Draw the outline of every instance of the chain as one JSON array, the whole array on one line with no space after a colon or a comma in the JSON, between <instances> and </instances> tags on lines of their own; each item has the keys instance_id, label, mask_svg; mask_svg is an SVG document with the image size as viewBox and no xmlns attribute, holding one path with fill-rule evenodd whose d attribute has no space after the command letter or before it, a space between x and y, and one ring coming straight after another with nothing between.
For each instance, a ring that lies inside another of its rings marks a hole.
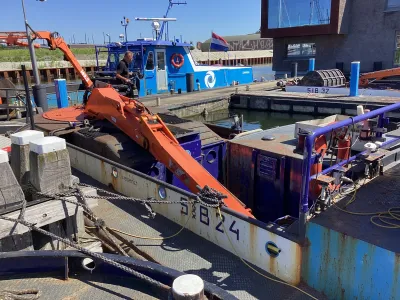
<instances>
[{"instance_id":1,"label":"chain","mask_svg":"<svg viewBox=\"0 0 400 300\"><path fill-rule=\"evenodd\" d=\"M89 187L95 189L99 192L106 194L111 196L84 196L87 198L94 198L108 200L123 200L137 202L144 204L146 203L153 204L189 204L193 202L197 202L207 207L214 208L220 207L222 203L222 199L226 198L226 196L207 186L199 192L195 200L180 200L170 201L158 200L154 198L142 199L120 195L112 192L107 191L103 189L92 186L87 184L79 183L79 186Z\"/></svg>"},{"instance_id":2,"label":"chain","mask_svg":"<svg viewBox=\"0 0 400 300\"><path fill-rule=\"evenodd\" d=\"M52 199L68 202L81 207L95 220L96 227L104 228L104 221L100 219L96 218L94 214L88 205L86 199L88 198L92 198L108 200L124 200L142 203L147 209L152 211L151 207L147 204L191 204L193 208L196 202L200 203L205 206L213 208L219 208L223 200L226 196L207 186L200 191L196 197L196 199L188 200L169 201L157 200L153 198L149 198L145 200L132 197L128 197L107 191L87 184L79 183L75 189L71 189L63 193L57 193L52 195L36 191L31 185L27 187L33 194ZM0 219L6 220L12 222L21 224L33 230L50 237L78 250L83 253L107 263L154 285L164 290L170 291L170 288L162 283L121 264L103 256L98 253L90 251L67 239L58 236L52 233L37 227L32 223L25 221L26 201L25 199L22 203L21 211L18 219L11 218L4 216L0 216ZM110 196L92 196L84 195L79 186L92 188L99 192ZM65 197L76 197L77 201L68 199Z\"/></svg>"},{"instance_id":3,"label":"chain","mask_svg":"<svg viewBox=\"0 0 400 300\"><path fill-rule=\"evenodd\" d=\"M31 230L34 230L40 233L50 237L78 250L81 252L98 259L113 266L122 270L138 278L156 286L164 290L169 290L170 288L162 283L123 265L110 259L103 256L98 253L90 251L67 239L58 236L52 233L37 227L32 223L27 222L23 218L17 219L11 218L4 216L0 216L0 220L1 219L21 224L27 227Z\"/></svg>"}]
</instances>

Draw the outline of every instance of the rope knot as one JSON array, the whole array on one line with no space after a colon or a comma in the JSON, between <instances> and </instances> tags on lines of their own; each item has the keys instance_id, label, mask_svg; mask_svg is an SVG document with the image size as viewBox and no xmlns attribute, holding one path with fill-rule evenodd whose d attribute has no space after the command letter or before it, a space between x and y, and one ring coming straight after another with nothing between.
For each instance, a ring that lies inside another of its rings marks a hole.
<instances>
[{"instance_id":1,"label":"rope knot","mask_svg":"<svg viewBox=\"0 0 400 300\"><path fill-rule=\"evenodd\" d=\"M105 226L105 221L103 219L99 218L95 220L94 223L94 224L97 229L101 229L100 228Z\"/></svg>"}]
</instances>

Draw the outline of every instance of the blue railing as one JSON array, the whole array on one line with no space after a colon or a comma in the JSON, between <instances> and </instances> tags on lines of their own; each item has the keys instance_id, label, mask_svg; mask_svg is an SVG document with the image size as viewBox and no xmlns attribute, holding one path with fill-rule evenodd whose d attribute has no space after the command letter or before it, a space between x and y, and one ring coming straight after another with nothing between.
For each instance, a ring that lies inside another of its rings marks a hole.
<instances>
[{"instance_id":1,"label":"blue railing","mask_svg":"<svg viewBox=\"0 0 400 300\"><path fill-rule=\"evenodd\" d=\"M304 234L304 227L307 213L309 212L309 207L308 203L310 184L311 180L316 179L318 176L327 174L339 167L347 164L355 160L359 157L367 153L367 151L365 151L353 156L348 159L326 169L319 173L312 176L310 175L311 167L314 163L318 155L313 153L313 149L316 138L340 128L351 125L354 125L362 121L373 118L378 117L378 128L383 128L385 113L400 109L400 101L399 103L393 104L355 117L351 117L347 119L318 129L314 132L306 137L305 144L302 176L303 180L302 184L300 204L300 227L300 234ZM394 138L383 143L381 147L385 147L396 142L400 141L400 138ZM377 133L378 137L382 135Z\"/></svg>"}]
</instances>

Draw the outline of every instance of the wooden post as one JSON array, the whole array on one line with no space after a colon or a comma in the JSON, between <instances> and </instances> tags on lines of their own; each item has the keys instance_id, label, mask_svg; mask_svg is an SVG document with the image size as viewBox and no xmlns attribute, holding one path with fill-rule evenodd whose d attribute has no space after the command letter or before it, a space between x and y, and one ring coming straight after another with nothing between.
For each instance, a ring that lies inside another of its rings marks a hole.
<instances>
[{"instance_id":1,"label":"wooden post","mask_svg":"<svg viewBox=\"0 0 400 300\"><path fill-rule=\"evenodd\" d=\"M43 132L39 131L29 130L24 131L20 132L10 135L12 144L11 147L11 166L15 176L20 185L28 185L29 181L30 162L29 157L30 150L29 143L34 140L39 139L44 137Z\"/></svg>"},{"instance_id":2,"label":"wooden post","mask_svg":"<svg viewBox=\"0 0 400 300\"><path fill-rule=\"evenodd\" d=\"M45 72L46 70L46 80L50 81L51 79L51 73L50 69L46 69Z\"/></svg>"},{"instance_id":3,"label":"wooden post","mask_svg":"<svg viewBox=\"0 0 400 300\"><path fill-rule=\"evenodd\" d=\"M69 72L68 68L64 68L64 72L63 77L64 79L69 80Z\"/></svg>"},{"instance_id":4,"label":"wooden post","mask_svg":"<svg viewBox=\"0 0 400 300\"><path fill-rule=\"evenodd\" d=\"M12 207L19 204L23 201L25 197L21 188L15 176L9 163L8 153L6 151L0 150L0 175L1 173L0 180L0 210Z\"/></svg>"},{"instance_id":5,"label":"wooden post","mask_svg":"<svg viewBox=\"0 0 400 300\"><path fill-rule=\"evenodd\" d=\"M66 143L64 139L53 136L49 136L30 142L30 183L39 191L46 193L55 193L62 192L71 186L71 169L68 150L66 148Z\"/></svg>"}]
</instances>

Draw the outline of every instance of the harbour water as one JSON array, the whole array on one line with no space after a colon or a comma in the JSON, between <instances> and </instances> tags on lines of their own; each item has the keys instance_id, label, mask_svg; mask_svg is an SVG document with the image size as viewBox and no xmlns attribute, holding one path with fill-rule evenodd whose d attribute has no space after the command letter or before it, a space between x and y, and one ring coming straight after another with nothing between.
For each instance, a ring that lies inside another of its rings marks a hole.
<instances>
[{"instance_id":1,"label":"harbour water","mask_svg":"<svg viewBox=\"0 0 400 300\"><path fill-rule=\"evenodd\" d=\"M253 76L254 80L260 81L262 76L263 78L264 76L265 80L274 80L275 78L275 73L272 69L272 65L262 65L260 66L253 66Z\"/></svg>"},{"instance_id":2,"label":"harbour water","mask_svg":"<svg viewBox=\"0 0 400 300\"><path fill-rule=\"evenodd\" d=\"M260 111L239 109L231 109L227 110L223 110L211 112L205 117L201 115L190 118L190 119L214 124L219 126L231 128L233 119L231 117L235 114L239 116L243 115L244 123L244 130L264 129L268 129L276 127L296 123L294 122L307 120L314 119L314 116L310 115L300 114L292 114L273 112Z\"/></svg>"}]
</instances>

